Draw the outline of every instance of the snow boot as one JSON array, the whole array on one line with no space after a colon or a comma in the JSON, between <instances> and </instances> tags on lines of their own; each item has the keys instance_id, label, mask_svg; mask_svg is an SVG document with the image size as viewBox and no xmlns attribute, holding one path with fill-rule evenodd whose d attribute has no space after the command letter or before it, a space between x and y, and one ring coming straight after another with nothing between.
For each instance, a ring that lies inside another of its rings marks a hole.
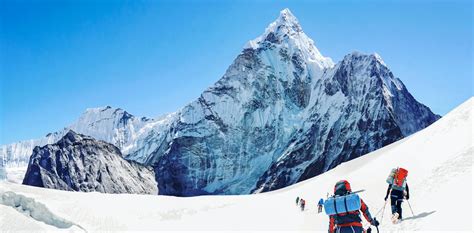
<instances>
[{"instance_id":1,"label":"snow boot","mask_svg":"<svg viewBox=\"0 0 474 233\"><path fill-rule=\"evenodd\" d=\"M391 219L393 224L397 224L398 223L400 219L399 218L399 214L397 213L395 213L393 214Z\"/></svg>"}]
</instances>

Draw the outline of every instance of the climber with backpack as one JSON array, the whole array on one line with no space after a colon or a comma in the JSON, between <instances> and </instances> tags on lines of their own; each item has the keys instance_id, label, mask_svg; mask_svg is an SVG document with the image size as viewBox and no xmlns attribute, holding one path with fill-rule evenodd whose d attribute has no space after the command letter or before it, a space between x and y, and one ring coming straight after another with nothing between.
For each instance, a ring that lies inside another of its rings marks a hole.
<instances>
[{"instance_id":1,"label":"climber with backpack","mask_svg":"<svg viewBox=\"0 0 474 233\"><path fill-rule=\"evenodd\" d=\"M305 200L304 199L300 199L300 205L301 211L304 211L305 205Z\"/></svg>"},{"instance_id":2,"label":"climber with backpack","mask_svg":"<svg viewBox=\"0 0 474 233\"><path fill-rule=\"evenodd\" d=\"M365 232L362 226L362 220L360 216L361 211L366 220L372 225L378 227L379 223L376 219L372 217L367 206L361 198L356 193L352 193L351 187L348 181L342 180L337 182L334 188L334 195L328 198L324 203L324 209L327 215L329 215L330 220L329 225L329 233L360 233Z\"/></svg>"},{"instance_id":3,"label":"climber with backpack","mask_svg":"<svg viewBox=\"0 0 474 233\"><path fill-rule=\"evenodd\" d=\"M318 213L321 213L323 208L324 201L323 198L321 198L318 203Z\"/></svg>"},{"instance_id":4,"label":"climber with backpack","mask_svg":"<svg viewBox=\"0 0 474 233\"><path fill-rule=\"evenodd\" d=\"M409 188L406 179L408 172L406 169L398 167L400 168L393 168L386 181L389 185L384 199L386 202L390 193L391 208L392 214L392 221L394 224L402 220L402 208L401 206L404 199L409 200Z\"/></svg>"}]
</instances>

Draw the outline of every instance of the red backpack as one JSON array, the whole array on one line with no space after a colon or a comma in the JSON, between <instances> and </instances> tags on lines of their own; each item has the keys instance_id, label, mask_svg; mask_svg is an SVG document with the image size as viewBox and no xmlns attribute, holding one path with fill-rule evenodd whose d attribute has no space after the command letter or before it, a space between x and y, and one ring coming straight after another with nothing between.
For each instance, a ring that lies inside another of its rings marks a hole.
<instances>
[{"instance_id":1,"label":"red backpack","mask_svg":"<svg viewBox=\"0 0 474 233\"><path fill-rule=\"evenodd\" d=\"M392 188L395 189L400 190L404 190L406 185L406 178L408 174L408 172L406 169L402 168L395 168L397 169L392 169L392 170L388 178L387 177L387 182L390 184L392 184Z\"/></svg>"},{"instance_id":2,"label":"red backpack","mask_svg":"<svg viewBox=\"0 0 474 233\"><path fill-rule=\"evenodd\" d=\"M402 168L398 168L394 182L395 185L403 187L405 182L406 182L406 178L408 174L408 171L406 169Z\"/></svg>"}]
</instances>

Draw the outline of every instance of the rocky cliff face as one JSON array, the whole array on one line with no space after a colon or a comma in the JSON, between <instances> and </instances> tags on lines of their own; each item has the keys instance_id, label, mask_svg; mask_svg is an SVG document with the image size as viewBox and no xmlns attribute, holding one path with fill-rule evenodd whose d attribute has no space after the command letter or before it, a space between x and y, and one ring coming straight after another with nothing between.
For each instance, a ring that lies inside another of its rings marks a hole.
<instances>
[{"instance_id":1,"label":"rocky cliff face","mask_svg":"<svg viewBox=\"0 0 474 233\"><path fill-rule=\"evenodd\" d=\"M98 141L88 136L77 134L72 131L68 131L57 143L35 148L29 162L28 168L23 181L23 184L41 187L72 191L90 192L94 191L106 193L126 193L157 194L158 192L153 170L137 163L124 160L119 149L113 145L102 141Z\"/></svg>"}]
</instances>

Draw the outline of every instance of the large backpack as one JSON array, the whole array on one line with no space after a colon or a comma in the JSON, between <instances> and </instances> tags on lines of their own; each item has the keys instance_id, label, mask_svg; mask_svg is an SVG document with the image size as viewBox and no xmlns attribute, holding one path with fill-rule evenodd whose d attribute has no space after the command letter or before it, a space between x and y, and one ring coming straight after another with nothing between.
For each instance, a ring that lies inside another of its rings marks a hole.
<instances>
[{"instance_id":1,"label":"large backpack","mask_svg":"<svg viewBox=\"0 0 474 233\"><path fill-rule=\"evenodd\" d=\"M359 210L361 207L361 202L360 198L357 194L353 193L341 196L337 196L337 195L329 197L328 199L324 201L324 208L326 215L342 214Z\"/></svg>"},{"instance_id":2,"label":"large backpack","mask_svg":"<svg viewBox=\"0 0 474 233\"><path fill-rule=\"evenodd\" d=\"M405 189L406 185L406 178L408 174L408 172L406 169L402 168L398 167L400 168L394 168L390 173L386 181L390 184L392 185L392 189L399 190L403 191Z\"/></svg>"},{"instance_id":3,"label":"large backpack","mask_svg":"<svg viewBox=\"0 0 474 233\"><path fill-rule=\"evenodd\" d=\"M350 184L347 180L340 180L335 184L334 189L334 195L330 197L324 201L324 208L327 215L342 214L354 211L359 210L361 206L361 202L359 196L352 192Z\"/></svg>"}]
</instances>

